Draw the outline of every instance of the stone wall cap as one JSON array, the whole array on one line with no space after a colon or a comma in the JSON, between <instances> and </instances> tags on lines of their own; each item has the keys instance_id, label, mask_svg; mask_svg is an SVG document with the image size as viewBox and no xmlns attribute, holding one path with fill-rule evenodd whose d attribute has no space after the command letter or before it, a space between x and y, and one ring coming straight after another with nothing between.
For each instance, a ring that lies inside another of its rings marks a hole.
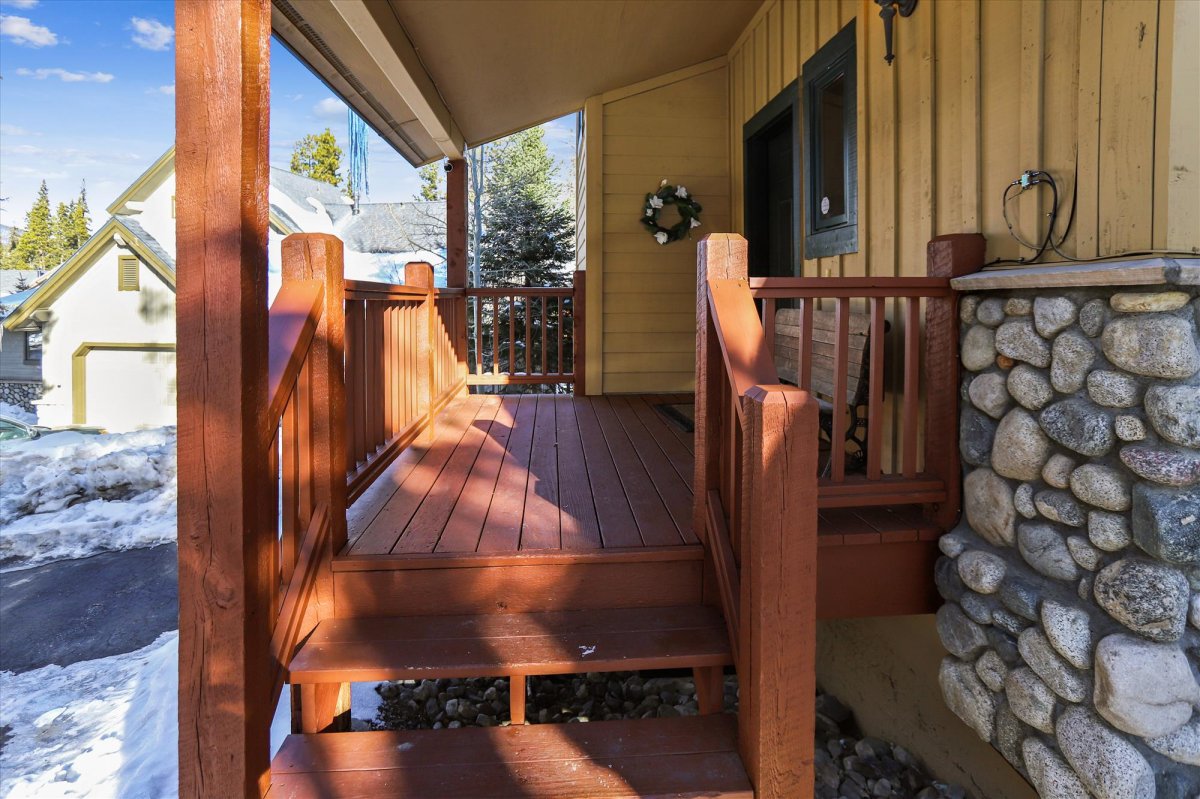
<instances>
[{"instance_id":1,"label":"stone wall cap","mask_svg":"<svg viewBox=\"0 0 1200 799\"><path fill-rule=\"evenodd\" d=\"M1114 260L1083 263L1071 263L987 270L951 279L952 289L967 292L1003 289L1109 286L1160 285L1200 285L1200 258L1178 259L1166 257L1157 257L1148 259Z\"/></svg>"}]
</instances>

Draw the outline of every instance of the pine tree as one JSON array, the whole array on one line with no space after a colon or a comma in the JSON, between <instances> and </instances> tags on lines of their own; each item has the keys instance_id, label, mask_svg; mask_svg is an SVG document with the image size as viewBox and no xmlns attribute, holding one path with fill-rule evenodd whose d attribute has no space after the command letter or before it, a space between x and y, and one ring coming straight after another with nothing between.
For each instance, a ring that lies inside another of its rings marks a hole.
<instances>
[{"instance_id":1,"label":"pine tree","mask_svg":"<svg viewBox=\"0 0 1200 799\"><path fill-rule=\"evenodd\" d=\"M71 234L70 239L72 252L80 248L91 237L90 228L91 222L90 213L87 202L86 185L81 185L80 193L76 201L72 204L71 223Z\"/></svg>"},{"instance_id":2,"label":"pine tree","mask_svg":"<svg viewBox=\"0 0 1200 799\"><path fill-rule=\"evenodd\" d=\"M18 268L46 270L56 266L61 262L56 260L57 250L53 235L54 223L51 213L47 184L43 179L33 205L26 216L24 228L13 249L13 255L18 265L10 268Z\"/></svg>"},{"instance_id":3,"label":"pine tree","mask_svg":"<svg viewBox=\"0 0 1200 799\"><path fill-rule=\"evenodd\" d=\"M307 135L295 144L291 158L290 167L291 172L325 182L340 188L344 182L340 172L343 153L330 129L326 128L323 133Z\"/></svg>"},{"instance_id":4,"label":"pine tree","mask_svg":"<svg viewBox=\"0 0 1200 799\"><path fill-rule=\"evenodd\" d=\"M435 162L421 167L417 170L420 183L419 188L413 200L422 201L438 201L444 199L444 191L442 185L442 173L439 163Z\"/></svg>"},{"instance_id":5,"label":"pine tree","mask_svg":"<svg viewBox=\"0 0 1200 799\"><path fill-rule=\"evenodd\" d=\"M52 246L54 253L54 258L60 263L68 259L76 248L71 245L74 238L72 231L73 227L72 218L74 204L59 202L57 208L53 224L52 235Z\"/></svg>"}]
</instances>

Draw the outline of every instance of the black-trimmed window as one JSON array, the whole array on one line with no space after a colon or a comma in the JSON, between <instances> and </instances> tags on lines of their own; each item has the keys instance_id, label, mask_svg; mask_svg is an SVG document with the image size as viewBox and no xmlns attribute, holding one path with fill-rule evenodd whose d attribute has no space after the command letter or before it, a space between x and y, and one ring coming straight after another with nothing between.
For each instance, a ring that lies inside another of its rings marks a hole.
<instances>
[{"instance_id":1,"label":"black-trimmed window","mask_svg":"<svg viewBox=\"0 0 1200 799\"><path fill-rule=\"evenodd\" d=\"M26 363L40 363L42 360L42 350L43 334L41 330L25 332L24 340L24 359Z\"/></svg>"},{"instance_id":2,"label":"black-trimmed window","mask_svg":"<svg viewBox=\"0 0 1200 799\"><path fill-rule=\"evenodd\" d=\"M802 230L800 193L800 160L799 132L801 122L799 81L793 81L749 120L743 127L744 177L744 227L749 246L749 273L755 277L800 277Z\"/></svg>"},{"instance_id":3,"label":"black-trimmed window","mask_svg":"<svg viewBox=\"0 0 1200 799\"><path fill-rule=\"evenodd\" d=\"M858 249L857 230L857 113L855 24L853 20L805 63L802 70L804 114L805 258L815 258L854 252Z\"/></svg>"}]
</instances>

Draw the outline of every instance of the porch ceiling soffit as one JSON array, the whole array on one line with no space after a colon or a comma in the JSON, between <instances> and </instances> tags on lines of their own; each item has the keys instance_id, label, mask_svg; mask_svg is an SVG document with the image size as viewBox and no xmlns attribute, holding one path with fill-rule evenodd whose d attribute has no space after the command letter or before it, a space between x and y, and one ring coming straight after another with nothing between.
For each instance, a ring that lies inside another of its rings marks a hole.
<instances>
[{"instance_id":1,"label":"porch ceiling soffit","mask_svg":"<svg viewBox=\"0 0 1200 799\"><path fill-rule=\"evenodd\" d=\"M464 0L435 4L424 0L275 0L275 32L414 164L436 159L455 147L473 146L581 109L586 98L725 55L760 6L762 0L579 0L555 2L540 0ZM385 115L405 123L402 128L416 141L424 136L431 149L401 146L380 121ZM364 102L352 82L367 88L378 109ZM336 60L346 68L340 72L332 66Z\"/></svg>"}]
</instances>

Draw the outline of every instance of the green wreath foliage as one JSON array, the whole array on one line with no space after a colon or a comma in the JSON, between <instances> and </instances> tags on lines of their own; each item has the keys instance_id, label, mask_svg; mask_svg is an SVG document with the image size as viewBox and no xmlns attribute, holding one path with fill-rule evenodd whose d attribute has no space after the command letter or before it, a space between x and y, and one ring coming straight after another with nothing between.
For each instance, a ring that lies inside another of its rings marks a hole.
<instances>
[{"instance_id":1,"label":"green wreath foliage","mask_svg":"<svg viewBox=\"0 0 1200 799\"><path fill-rule=\"evenodd\" d=\"M671 185L664 180L657 191L646 194L641 222L661 245L680 240L688 236L692 229L701 225L699 216L703 209L702 205L693 198L683 186ZM676 207L680 216L680 222L668 228L659 224L659 216L663 209L672 205Z\"/></svg>"}]
</instances>

